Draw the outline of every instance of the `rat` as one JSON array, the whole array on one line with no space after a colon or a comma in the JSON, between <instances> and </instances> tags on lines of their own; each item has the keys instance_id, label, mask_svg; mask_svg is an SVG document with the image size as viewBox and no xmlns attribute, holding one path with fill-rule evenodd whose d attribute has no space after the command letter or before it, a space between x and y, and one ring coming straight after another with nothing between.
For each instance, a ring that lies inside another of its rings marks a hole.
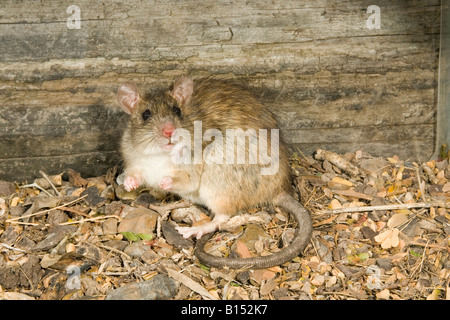
<instances>
[{"instance_id":1,"label":"rat","mask_svg":"<svg viewBox=\"0 0 450 320\"><path fill-rule=\"evenodd\" d=\"M272 113L247 90L223 80L208 78L194 79L188 76L182 76L175 80L171 88L149 96L142 96L135 83L126 83L119 87L117 97L121 108L130 115L130 120L122 136L121 153L124 160L124 188L129 191L143 185L174 193L197 204L203 205L214 214L214 219L202 225L193 227L177 227L178 232L186 238L197 237L194 253L201 262L214 267L247 268L259 269L279 265L299 255L308 244L312 231L312 223L309 213L303 205L293 197L287 146L279 135L277 122ZM244 258L217 257L204 252L204 245L220 227L234 215L261 205L275 205L285 209L297 220L298 226L293 241L286 247L275 253L267 256Z\"/></svg>"}]
</instances>

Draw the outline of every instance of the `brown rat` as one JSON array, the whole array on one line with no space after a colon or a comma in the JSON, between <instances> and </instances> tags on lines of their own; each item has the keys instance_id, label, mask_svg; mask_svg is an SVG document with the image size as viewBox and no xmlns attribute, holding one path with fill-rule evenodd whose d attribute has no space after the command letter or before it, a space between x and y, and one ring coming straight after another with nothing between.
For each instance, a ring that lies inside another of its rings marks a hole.
<instances>
[{"instance_id":1,"label":"brown rat","mask_svg":"<svg viewBox=\"0 0 450 320\"><path fill-rule=\"evenodd\" d=\"M287 148L278 133L277 122L271 113L247 91L227 83L209 78L196 80L183 76L175 81L172 89L149 98L142 98L134 84L125 84L118 89L118 100L123 109L131 115L130 123L124 133L121 150L125 163L125 189L130 190L143 184L172 192L210 209L214 216L212 221L197 227L177 228L184 237L194 236L198 239L195 254L202 262L215 267L248 268L264 268L281 264L300 254L309 242L312 230L312 223L308 212L291 194L290 171ZM293 241L289 246L270 256L247 258L221 258L207 254L203 249L204 244L217 229L233 215L263 204L271 204L283 207L293 215L299 226Z\"/></svg>"}]
</instances>

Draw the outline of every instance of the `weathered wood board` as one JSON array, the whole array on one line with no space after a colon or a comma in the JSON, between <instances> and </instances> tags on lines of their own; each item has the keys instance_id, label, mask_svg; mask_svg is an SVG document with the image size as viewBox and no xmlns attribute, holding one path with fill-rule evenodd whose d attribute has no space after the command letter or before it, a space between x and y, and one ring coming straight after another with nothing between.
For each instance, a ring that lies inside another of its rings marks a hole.
<instances>
[{"instance_id":1,"label":"weathered wood board","mask_svg":"<svg viewBox=\"0 0 450 320\"><path fill-rule=\"evenodd\" d=\"M119 109L115 97L116 88L123 82L131 80L150 89L165 88L176 75L188 73L195 75L220 75L246 84L275 114L280 121L283 135L290 146L308 154L319 148L342 152L364 150L375 155L391 156L395 154L413 160L425 160L433 154L435 140L440 18L440 0L413 1L291 0L267 1L178 1L174 0L154 1L77 1L81 20L79 29L71 29L77 12L68 9L74 1L19 1L7 0L0 4L0 179L15 180L32 179L41 170L54 174L71 167L85 175L98 175L119 162L118 142L126 117ZM380 7L380 29L371 29L366 26L373 13L366 10L371 4Z\"/></svg>"}]
</instances>

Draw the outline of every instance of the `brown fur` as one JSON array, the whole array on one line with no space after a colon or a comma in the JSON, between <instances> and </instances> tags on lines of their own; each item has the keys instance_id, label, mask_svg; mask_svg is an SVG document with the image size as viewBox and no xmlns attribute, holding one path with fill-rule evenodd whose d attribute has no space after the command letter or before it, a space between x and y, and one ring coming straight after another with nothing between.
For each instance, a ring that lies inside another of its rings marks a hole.
<instances>
[{"instance_id":1,"label":"brown fur","mask_svg":"<svg viewBox=\"0 0 450 320\"><path fill-rule=\"evenodd\" d=\"M268 260L263 258L245 262L229 259L225 262L221 260L220 265L228 265L232 267L240 267L250 265L264 266L282 263L284 259L290 259L307 245L312 228L309 216L305 209L291 197L290 170L286 145L279 136L279 158L278 171L272 175L261 175L261 168L265 165L250 164L247 157L245 164L184 164L174 165L169 163L160 170L170 172L160 184L163 188L207 207L216 215L209 224L199 227L178 229L185 237L196 235L198 239L204 234L212 232L233 215L263 204L275 204L287 207L297 220L302 221L303 225L296 239L301 242L293 245L288 254L279 254ZM139 147L146 136L161 136L161 126L169 120L178 128L187 129L194 137L194 121L201 121L203 134L207 129L216 129L223 133L224 144L226 129L255 129L257 133L259 129L278 129L277 123L274 117L266 107L259 102L247 91L223 81L218 81L210 78L193 80L187 77L176 79L172 90L140 101L135 108L124 107L125 111L131 109L132 118L129 126L124 135L122 146L127 173L135 174L140 183L154 184L150 168L145 168L147 174L141 174L142 158L146 159ZM203 252L202 246L196 252L206 263L214 265L214 258ZM148 108L154 116L151 120L143 121L142 114ZM181 117L174 116L172 109L175 104L181 109ZM268 136L267 154L270 155L272 137ZM210 142L203 141L202 150L203 152ZM249 144L245 143L245 154L249 154ZM124 97L119 95L119 102ZM238 151L234 148L235 156ZM159 156L156 148L155 154ZM135 172L130 168L135 167Z\"/></svg>"}]
</instances>

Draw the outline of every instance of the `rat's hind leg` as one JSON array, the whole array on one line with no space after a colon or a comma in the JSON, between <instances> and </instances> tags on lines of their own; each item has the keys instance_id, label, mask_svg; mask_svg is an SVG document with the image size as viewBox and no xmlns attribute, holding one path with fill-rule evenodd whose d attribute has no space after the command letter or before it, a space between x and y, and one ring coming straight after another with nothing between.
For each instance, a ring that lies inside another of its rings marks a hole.
<instances>
[{"instance_id":1,"label":"rat's hind leg","mask_svg":"<svg viewBox=\"0 0 450 320\"><path fill-rule=\"evenodd\" d=\"M188 238L192 236L196 237L196 239L200 239L204 235L215 231L218 229L219 225L229 220L230 216L227 214L215 214L213 220L202 225L194 227L176 227L177 231L185 238Z\"/></svg>"},{"instance_id":2,"label":"rat's hind leg","mask_svg":"<svg viewBox=\"0 0 450 320\"><path fill-rule=\"evenodd\" d=\"M177 230L184 238L188 238L194 235L198 240L204 235L218 230L220 225L228 221L232 215L236 212L236 207L232 205L233 202L229 200L227 196L217 197L219 196L210 194L209 197L203 197L201 202L205 204L207 208L209 208L214 215L213 220L202 225L194 227L178 227Z\"/></svg>"}]
</instances>

